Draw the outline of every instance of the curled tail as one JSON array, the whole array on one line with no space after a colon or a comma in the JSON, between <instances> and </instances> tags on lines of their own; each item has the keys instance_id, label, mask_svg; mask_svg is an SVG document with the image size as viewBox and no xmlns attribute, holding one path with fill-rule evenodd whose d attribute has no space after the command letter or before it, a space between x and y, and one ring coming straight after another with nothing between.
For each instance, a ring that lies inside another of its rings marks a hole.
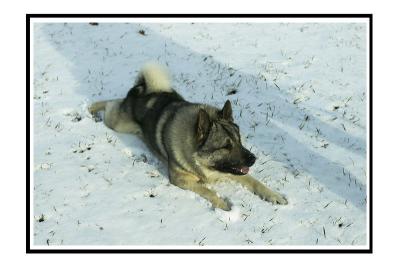
<instances>
[{"instance_id":1,"label":"curled tail","mask_svg":"<svg viewBox=\"0 0 400 268\"><path fill-rule=\"evenodd\" d=\"M136 81L136 85L144 85L144 94L147 94L161 92L173 92L171 86L171 82L169 74L165 67L156 63L147 63L140 72Z\"/></svg>"}]
</instances>

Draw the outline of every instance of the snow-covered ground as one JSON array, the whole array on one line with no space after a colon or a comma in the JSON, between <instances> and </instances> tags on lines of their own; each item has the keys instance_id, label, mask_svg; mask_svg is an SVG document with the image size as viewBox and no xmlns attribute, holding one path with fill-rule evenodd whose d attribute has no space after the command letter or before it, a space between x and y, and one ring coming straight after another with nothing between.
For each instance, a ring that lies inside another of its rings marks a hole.
<instances>
[{"instance_id":1,"label":"snow-covered ground","mask_svg":"<svg viewBox=\"0 0 400 268\"><path fill-rule=\"evenodd\" d=\"M94 25L87 23L34 23L34 83L33 90L34 123L33 232L35 245L262 245L367 245L367 205L366 112L367 106L366 83L366 25L362 23L276 23L232 24L186 23L173 24L101 23ZM174 87L189 101L207 103L221 107L227 98L232 101L235 121L240 125L245 144L259 158L249 173L287 197L290 205L278 206L265 202L235 183L222 183L215 186L222 195L228 197L234 205L231 213L212 209L209 203L195 194L169 184L165 168L137 137L115 133L100 122L94 122L87 112L87 107L92 101L124 97L133 83L140 68L145 62L155 60L167 65L172 73Z\"/></svg>"}]
</instances>

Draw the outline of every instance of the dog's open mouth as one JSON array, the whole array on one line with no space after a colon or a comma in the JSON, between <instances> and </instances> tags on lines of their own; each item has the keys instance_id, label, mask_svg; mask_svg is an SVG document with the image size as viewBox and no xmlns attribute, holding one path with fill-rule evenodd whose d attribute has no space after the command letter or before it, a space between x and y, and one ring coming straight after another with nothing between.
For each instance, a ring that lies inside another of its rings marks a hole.
<instances>
[{"instance_id":1,"label":"dog's open mouth","mask_svg":"<svg viewBox=\"0 0 400 268\"><path fill-rule=\"evenodd\" d=\"M247 166L243 166L241 167L231 167L231 169L230 167L231 173L238 175L244 175L248 173L249 171L249 167Z\"/></svg>"},{"instance_id":2,"label":"dog's open mouth","mask_svg":"<svg viewBox=\"0 0 400 268\"><path fill-rule=\"evenodd\" d=\"M249 166L228 166L222 165L224 166L217 166L213 168L221 172L230 173L236 175L246 175L249 171Z\"/></svg>"}]
</instances>

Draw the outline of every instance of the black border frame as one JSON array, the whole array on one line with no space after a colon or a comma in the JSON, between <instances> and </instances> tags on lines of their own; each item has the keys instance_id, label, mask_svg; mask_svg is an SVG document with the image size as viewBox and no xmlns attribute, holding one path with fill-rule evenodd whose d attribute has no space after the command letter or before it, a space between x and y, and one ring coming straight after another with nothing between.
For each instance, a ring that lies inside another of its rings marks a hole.
<instances>
[{"instance_id":1,"label":"black border frame","mask_svg":"<svg viewBox=\"0 0 400 268\"><path fill-rule=\"evenodd\" d=\"M30 165L27 169L26 180L26 253L215 253L279 253L373 253L373 193L372 189L373 159L373 144L372 140L373 134L372 110L373 93L372 89L373 85L373 14L26 14L26 88L27 92L26 105L27 109L26 114L27 121L26 125L27 141L27 157L26 162L30 164L30 131L31 127L30 116L30 101L31 97L30 92L30 49L31 45L30 40L30 32L31 18L367 18L369 21L369 194L369 249L200 249L107 249L32 249L30 244L31 240L30 225L30 180L31 176L30 171Z\"/></svg>"}]
</instances>

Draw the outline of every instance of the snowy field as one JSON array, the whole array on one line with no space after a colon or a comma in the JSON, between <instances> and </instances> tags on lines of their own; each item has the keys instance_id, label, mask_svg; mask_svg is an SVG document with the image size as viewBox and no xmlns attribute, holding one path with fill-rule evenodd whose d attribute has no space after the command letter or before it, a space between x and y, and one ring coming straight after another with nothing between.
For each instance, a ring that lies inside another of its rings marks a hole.
<instances>
[{"instance_id":1,"label":"snowy field","mask_svg":"<svg viewBox=\"0 0 400 268\"><path fill-rule=\"evenodd\" d=\"M198 246L219 245L267 246L272 245L367 245L367 181L366 136L367 122L366 25L362 23L324 23L218 24L192 23L170 24L100 23L96 25L85 23L35 23L34 28L34 75L33 98L34 115L33 240L35 245L184 245ZM189 101L206 103L221 107L228 98L232 102L235 120L241 128L244 143L258 158L249 173L288 198L289 206L280 206L265 202L235 183L221 183L213 187L233 203L232 211L213 210L208 202L197 195L169 184L165 168L137 137L115 133L100 122L96 122L88 115L87 108L92 101L124 97L132 85L141 66L152 59L168 66L172 75L174 88Z\"/></svg>"}]
</instances>

